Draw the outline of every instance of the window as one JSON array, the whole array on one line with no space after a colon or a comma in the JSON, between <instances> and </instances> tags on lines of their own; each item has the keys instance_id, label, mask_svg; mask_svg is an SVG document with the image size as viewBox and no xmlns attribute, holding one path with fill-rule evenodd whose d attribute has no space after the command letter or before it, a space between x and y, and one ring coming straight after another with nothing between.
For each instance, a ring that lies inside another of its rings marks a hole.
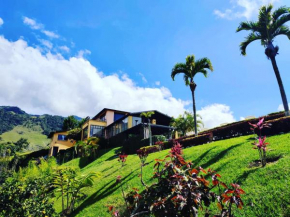
<instances>
[{"instance_id":1,"label":"window","mask_svg":"<svg viewBox=\"0 0 290 217\"><path fill-rule=\"evenodd\" d=\"M103 131L104 127L102 126L95 125L91 125L90 128L90 137L94 136L99 137L103 136Z\"/></svg>"},{"instance_id":2,"label":"window","mask_svg":"<svg viewBox=\"0 0 290 217\"><path fill-rule=\"evenodd\" d=\"M58 136L58 140L62 141L66 141L67 140L67 136L65 135L59 134Z\"/></svg>"},{"instance_id":3,"label":"window","mask_svg":"<svg viewBox=\"0 0 290 217\"><path fill-rule=\"evenodd\" d=\"M105 123L106 119L106 116L104 115L100 117L100 121L104 121Z\"/></svg>"},{"instance_id":4,"label":"window","mask_svg":"<svg viewBox=\"0 0 290 217\"><path fill-rule=\"evenodd\" d=\"M83 137L81 138L86 139L88 136L88 126L84 128L83 131Z\"/></svg>"},{"instance_id":5,"label":"window","mask_svg":"<svg viewBox=\"0 0 290 217\"><path fill-rule=\"evenodd\" d=\"M132 126L135 126L141 123L142 121L141 117L132 117Z\"/></svg>"},{"instance_id":6,"label":"window","mask_svg":"<svg viewBox=\"0 0 290 217\"><path fill-rule=\"evenodd\" d=\"M116 113L115 111L114 116L114 122L118 120L123 117L124 117L124 114Z\"/></svg>"}]
</instances>

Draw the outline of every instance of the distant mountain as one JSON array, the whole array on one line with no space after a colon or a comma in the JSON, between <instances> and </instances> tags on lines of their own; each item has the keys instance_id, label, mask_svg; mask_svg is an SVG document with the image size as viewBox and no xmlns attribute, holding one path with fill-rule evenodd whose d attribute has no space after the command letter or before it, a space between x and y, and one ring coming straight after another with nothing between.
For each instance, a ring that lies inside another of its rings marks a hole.
<instances>
[{"instance_id":1,"label":"distant mountain","mask_svg":"<svg viewBox=\"0 0 290 217\"><path fill-rule=\"evenodd\" d=\"M7 106L0 106L0 135L5 132L11 131L13 128L20 125L30 129L37 128L41 130L43 135L47 135L52 131L57 131L62 129L64 117L44 114L46 115L32 115L28 114L24 111L17 107Z\"/></svg>"}]
</instances>

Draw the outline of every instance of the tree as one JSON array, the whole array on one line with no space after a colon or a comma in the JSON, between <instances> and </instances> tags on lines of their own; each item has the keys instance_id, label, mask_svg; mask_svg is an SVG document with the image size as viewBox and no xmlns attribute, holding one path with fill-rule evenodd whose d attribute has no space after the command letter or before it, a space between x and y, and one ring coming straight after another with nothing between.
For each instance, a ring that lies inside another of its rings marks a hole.
<instances>
[{"instance_id":1,"label":"tree","mask_svg":"<svg viewBox=\"0 0 290 217\"><path fill-rule=\"evenodd\" d=\"M63 124L63 130L71 130L77 127L78 126L78 122L75 118L75 117L71 115L64 119Z\"/></svg>"},{"instance_id":2,"label":"tree","mask_svg":"<svg viewBox=\"0 0 290 217\"><path fill-rule=\"evenodd\" d=\"M194 129L196 137L198 135L197 130L196 108L195 101L195 97L194 93L197 85L194 81L194 78L197 73L202 73L206 78L208 74L208 70L213 71L213 67L211 61L207 58L202 58L196 61L195 62L195 57L194 55L190 55L186 57L186 62L184 63L177 63L173 68L171 74L172 79L174 80L175 76L180 73L184 74L184 78L185 84L186 86L190 86L190 88L192 95L193 106L194 122Z\"/></svg>"},{"instance_id":3,"label":"tree","mask_svg":"<svg viewBox=\"0 0 290 217\"><path fill-rule=\"evenodd\" d=\"M177 118L173 118L171 124L171 125L176 128L174 129L178 132L183 136L185 136L187 132L190 132L194 130L195 128L194 116L190 113L185 111L183 115L179 115ZM201 127L203 127L204 126L202 121L200 120L197 120L197 130L200 131ZM197 114L197 118L198 117L201 119L201 116Z\"/></svg>"},{"instance_id":4,"label":"tree","mask_svg":"<svg viewBox=\"0 0 290 217\"><path fill-rule=\"evenodd\" d=\"M145 112L141 113L140 117L141 116L142 118L142 116L147 119L148 124L149 136L149 144L151 147L152 143L151 126L150 119L153 114L155 114L155 112L153 111L147 111L149 112Z\"/></svg>"},{"instance_id":5,"label":"tree","mask_svg":"<svg viewBox=\"0 0 290 217\"><path fill-rule=\"evenodd\" d=\"M239 26L236 31L239 32L243 30L251 31L251 32L240 45L241 54L245 56L246 54L246 49L249 44L257 40L260 40L263 47L265 47L265 54L271 61L276 77L279 86L282 99L285 111L285 115L289 117L289 108L288 104L287 99L278 67L275 58L278 53L279 47L273 45L274 38L279 35L286 35L290 40L290 31L289 27L284 24L290 20L290 8L283 6L272 12L273 7L271 4L267 6L262 6L259 11L258 22L241 22Z\"/></svg>"}]
</instances>

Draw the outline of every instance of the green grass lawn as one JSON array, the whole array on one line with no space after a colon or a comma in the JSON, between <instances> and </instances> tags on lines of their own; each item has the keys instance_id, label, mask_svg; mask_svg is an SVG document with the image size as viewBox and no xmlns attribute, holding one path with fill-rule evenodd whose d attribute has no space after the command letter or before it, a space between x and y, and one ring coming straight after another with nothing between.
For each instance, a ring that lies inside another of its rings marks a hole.
<instances>
[{"instance_id":1,"label":"green grass lawn","mask_svg":"<svg viewBox=\"0 0 290 217\"><path fill-rule=\"evenodd\" d=\"M15 126L11 131L3 133L1 136L4 142L12 141L10 142L15 142L19 140L21 138L28 139L29 145L30 143L29 150L36 150L47 147L47 143L48 145L50 143L50 139L47 138L47 136L42 134L42 131L40 127L34 126L35 127L31 129L23 126Z\"/></svg>"},{"instance_id":2,"label":"green grass lawn","mask_svg":"<svg viewBox=\"0 0 290 217\"><path fill-rule=\"evenodd\" d=\"M240 184L246 194L243 199L245 205L243 210L239 210L235 209L236 216L290 216L290 133L266 138L270 144L269 147L268 158L281 157L278 161L267 164L265 168L257 167L249 168L249 163L258 159L258 151L253 149L251 144L253 136L245 136L216 142L184 149L184 155L186 160L191 160L195 165L216 170L222 177L223 181L229 184L234 182ZM85 189L85 193L89 196L82 202L78 206L74 216L110 216L107 212L106 205L122 206L124 201L121 195L121 185L115 185L116 176L121 175L123 180L122 185L126 193L134 186L144 191L138 176L140 172L140 161L137 155L129 155L125 166L121 168L121 165L114 156L118 148L114 148L106 152L102 150L100 158L89 164L83 167L83 162L79 159L75 159L65 164L67 166L80 167L81 174L86 174L92 171L102 173L102 178L96 180L93 187ZM145 182L149 184L155 181L151 179L153 172L154 159L158 158L162 158L168 153L168 149L160 152L151 154L147 159L148 164L145 168L144 177ZM61 203L60 199L55 202L55 207L57 211L61 211Z\"/></svg>"}]
</instances>

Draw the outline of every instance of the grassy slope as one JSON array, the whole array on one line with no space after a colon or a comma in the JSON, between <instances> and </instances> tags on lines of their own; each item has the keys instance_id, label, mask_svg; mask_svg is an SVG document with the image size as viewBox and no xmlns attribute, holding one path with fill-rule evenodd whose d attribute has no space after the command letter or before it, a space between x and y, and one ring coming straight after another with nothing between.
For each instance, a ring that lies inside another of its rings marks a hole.
<instances>
[{"instance_id":1,"label":"grassy slope","mask_svg":"<svg viewBox=\"0 0 290 217\"><path fill-rule=\"evenodd\" d=\"M29 149L34 149L32 150L39 149L38 146L43 147L47 147L47 144L50 143L50 139L47 138L47 136L42 134L42 132L41 128L36 126L32 129L22 126L16 126L11 131L3 133L4 134L0 135L4 141L10 141L15 142L21 138L24 138L29 140L27 141L31 144L30 145Z\"/></svg>"},{"instance_id":2,"label":"grassy slope","mask_svg":"<svg viewBox=\"0 0 290 217\"><path fill-rule=\"evenodd\" d=\"M290 192L289 188L290 180L290 133L267 138L270 145L269 148L273 150L268 152L268 156L284 156L276 162L268 164L265 168L248 168L249 163L259 158L257 150L252 149L251 140L252 136L247 136L215 142L208 144L185 149L184 153L186 160L191 160L196 165L200 165L205 168L212 168L222 175L222 180L228 183L235 182L240 184L247 194L243 198L245 205L244 209L236 212L236 216L290 216ZM129 155L127 161L127 165L122 168L119 162L113 156L117 149L113 149L105 153L95 161L81 169L81 173L85 174L91 171L98 171L103 173L103 177L95 182L94 186L85 190L85 192L88 196L86 200L81 203L76 211L76 216L109 216L105 205L109 204L117 206L124 203L121 193L121 187L115 185L115 179L117 175L121 175L123 179L123 187L126 193L133 187L137 187L142 190L139 176L138 178L140 161L137 155ZM146 159L149 164L145 168L145 180L149 185L153 180L150 179L155 158L162 158L168 153L168 149L164 151L152 154ZM80 166L82 163L78 158L65 164L68 166ZM59 199L55 204L58 211L60 211L61 204Z\"/></svg>"}]
</instances>

